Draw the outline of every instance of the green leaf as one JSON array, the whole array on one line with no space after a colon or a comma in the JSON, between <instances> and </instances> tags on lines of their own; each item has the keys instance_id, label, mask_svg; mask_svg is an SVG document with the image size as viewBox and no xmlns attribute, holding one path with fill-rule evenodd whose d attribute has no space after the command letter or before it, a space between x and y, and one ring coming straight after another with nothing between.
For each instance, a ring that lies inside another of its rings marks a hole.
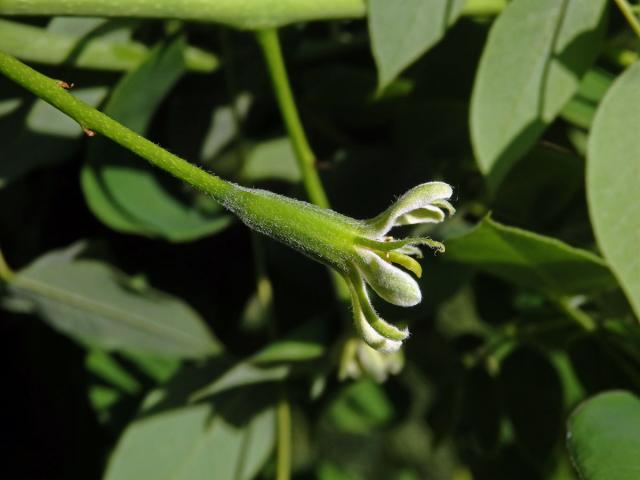
<instances>
[{"instance_id":1,"label":"green leaf","mask_svg":"<svg viewBox=\"0 0 640 480\"><path fill-rule=\"evenodd\" d=\"M367 433L388 423L393 418L393 408L382 387L374 381L369 379L363 379L342 389L333 401L325 413L326 417L325 421L329 422L342 430L354 433Z\"/></svg>"},{"instance_id":2,"label":"green leaf","mask_svg":"<svg viewBox=\"0 0 640 480\"><path fill-rule=\"evenodd\" d=\"M594 69L587 72L582 80L578 91L574 98L563 108L561 115L564 119L582 128L590 129L598 104L612 83L613 79L612 75L602 70Z\"/></svg>"},{"instance_id":3,"label":"green leaf","mask_svg":"<svg viewBox=\"0 0 640 480\"><path fill-rule=\"evenodd\" d=\"M211 367L205 369L180 374L164 388L152 392L147 398L140 414L125 431L115 448L106 471L105 480L145 479L197 480L201 479L232 480L247 480L253 478L265 462L273 449L275 436L274 392L268 389L252 386L220 394L204 403L189 403L187 399L192 395L194 386L211 377Z\"/></svg>"},{"instance_id":4,"label":"green leaf","mask_svg":"<svg viewBox=\"0 0 640 480\"><path fill-rule=\"evenodd\" d=\"M113 31L129 30L137 24L127 20L108 20L88 18L55 17L46 30L29 24L0 19L0 49L26 61L51 65L68 64L82 68L112 71L131 70L142 62L148 54L148 47L142 43L130 40L130 35L121 35L122 38L113 38ZM210 73L218 67L219 62L216 57L204 51L190 47L184 50L185 62L190 70Z\"/></svg>"},{"instance_id":5,"label":"green leaf","mask_svg":"<svg viewBox=\"0 0 640 480\"><path fill-rule=\"evenodd\" d=\"M46 255L18 273L10 286L14 294L31 301L35 311L54 328L84 343L108 350L132 350L142 353L152 353L163 356L192 358L215 354L221 350L221 346L211 334L200 316L191 308L179 299L148 287L137 285L132 280L108 265L94 260L75 259L78 248L71 249Z\"/></svg>"},{"instance_id":6,"label":"green leaf","mask_svg":"<svg viewBox=\"0 0 640 480\"><path fill-rule=\"evenodd\" d=\"M631 393L624 391L611 391L592 397L577 408L568 421L568 447L575 466L583 480L635 480L640 478L640 410L640 399Z\"/></svg>"},{"instance_id":7,"label":"green leaf","mask_svg":"<svg viewBox=\"0 0 640 480\"><path fill-rule=\"evenodd\" d=\"M606 0L577 1L565 0L515 0L507 6L493 26L483 53L475 81L471 106L471 132L473 145L479 167L493 187L500 183L514 161L530 148L578 89L581 78L595 59L604 30Z\"/></svg>"},{"instance_id":8,"label":"green leaf","mask_svg":"<svg viewBox=\"0 0 640 480\"><path fill-rule=\"evenodd\" d=\"M109 353L97 348L93 348L87 352L85 364L90 380L87 390L89 401L95 412L99 422L107 428L118 431L123 427L138 410L140 399L152 387L166 382L180 368L181 360L175 358L157 357L127 352Z\"/></svg>"},{"instance_id":9,"label":"green leaf","mask_svg":"<svg viewBox=\"0 0 640 480\"><path fill-rule=\"evenodd\" d=\"M153 168L109 140L97 137L91 140L88 152L88 160L81 173L82 185L86 200L94 214L107 225L119 231L141 235L164 238L176 242L193 240L216 232L226 227L230 221L230 217L222 213L222 207L210 199L190 190L183 190ZM185 72L182 54L185 45L183 39L179 38L156 48L140 67L125 76L114 90L104 112L136 131L145 133L158 106Z\"/></svg>"},{"instance_id":10,"label":"green leaf","mask_svg":"<svg viewBox=\"0 0 640 480\"><path fill-rule=\"evenodd\" d=\"M252 147L249 153L241 171L240 176L244 182L258 182L268 180L280 180L295 183L301 181L301 175L293 150L290 140L286 137L280 137L259 143Z\"/></svg>"},{"instance_id":11,"label":"green leaf","mask_svg":"<svg viewBox=\"0 0 640 480\"><path fill-rule=\"evenodd\" d=\"M295 364L318 359L325 353L325 347L321 342L323 335L322 326L316 323L310 323L297 330L287 337L275 341L246 359L237 363L208 383L201 389L194 393L193 399L197 400L210 397L222 391L241 386L258 383L266 383L285 379L291 375Z\"/></svg>"},{"instance_id":12,"label":"green leaf","mask_svg":"<svg viewBox=\"0 0 640 480\"><path fill-rule=\"evenodd\" d=\"M640 319L640 256L637 249L640 244L640 191L638 187L640 179L640 138L634 128L640 121L640 63L636 63L618 78L604 98L595 118L588 146L587 179L587 194L591 219L598 244L625 292L636 314Z\"/></svg>"},{"instance_id":13,"label":"green leaf","mask_svg":"<svg viewBox=\"0 0 640 480\"><path fill-rule=\"evenodd\" d=\"M378 70L379 84L380 90L392 82L398 74L416 60L443 37L448 27L456 21L466 0L368 0L368 16L372 50Z\"/></svg>"},{"instance_id":14,"label":"green leaf","mask_svg":"<svg viewBox=\"0 0 640 480\"><path fill-rule=\"evenodd\" d=\"M447 250L446 259L471 265L486 272L523 286L556 295L561 294L571 295L603 290L615 287L616 281L603 260L590 252L572 247L556 239L540 235L524 230L499 224L487 216L471 231L459 237L449 239L446 243Z\"/></svg>"}]
</instances>

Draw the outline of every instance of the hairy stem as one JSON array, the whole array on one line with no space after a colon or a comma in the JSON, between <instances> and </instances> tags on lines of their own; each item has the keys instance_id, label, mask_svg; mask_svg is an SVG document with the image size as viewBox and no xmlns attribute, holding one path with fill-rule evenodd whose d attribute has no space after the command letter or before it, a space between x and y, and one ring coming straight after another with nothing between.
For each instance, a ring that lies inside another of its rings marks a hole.
<instances>
[{"instance_id":1,"label":"hairy stem","mask_svg":"<svg viewBox=\"0 0 640 480\"><path fill-rule=\"evenodd\" d=\"M270 28L303 21L364 17L366 10L366 0L182 0L4 0L0 0L0 15L65 15L152 18L174 18L182 20L223 23L242 29Z\"/></svg>"},{"instance_id":2,"label":"hairy stem","mask_svg":"<svg viewBox=\"0 0 640 480\"><path fill-rule=\"evenodd\" d=\"M61 86L61 82L45 76L0 50L0 72L75 120L89 134L100 133L174 176L213 196L219 203L224 203L225 198L235 189L234 185L206 172L194 165L162 148L76 98Z\"/></svg>"},{"instance_id":3,"label":"hairy stem","mask_svg":"<svg viewBox=\"0 0 640 480\"><path fill-rule=\"evenodd\" d=\"M639 38L640 36L640 21L634 12L632 6L625 0L614 0L631 27L634 31Z\"/></svg>"},{"instance_id":4,"label":"hairy stem","mask_svg":"<svg viewBox=\"0 0 640 480\"><path fill-rule=\"evenodd\" d=\"M324 208L329 208L329 202L316 169L316 159L311 149L299 116L289 81L283 58L277 31L273 29L259 30L256 35L263 52L272 81L274 89L283 119L291 141L302 176L306 192L311 202Z\"/></svg>"}]
</instances>

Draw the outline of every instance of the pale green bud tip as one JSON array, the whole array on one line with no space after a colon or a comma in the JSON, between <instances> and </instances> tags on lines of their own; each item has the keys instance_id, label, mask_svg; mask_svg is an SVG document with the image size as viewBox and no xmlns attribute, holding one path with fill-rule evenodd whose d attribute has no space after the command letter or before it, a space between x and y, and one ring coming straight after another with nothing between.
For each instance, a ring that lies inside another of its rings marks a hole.
<instances>
[{"instance_id":1,"label":"pale green bud tip","mask_svg":"<svg viewBox=\"0 0 640 480\"><path fill-rule=\"evenodd\" d=\"M380 238L395 226L425 223L439 223L445 219L446 213L453 214L455 210L448 200L453 194L452 187L443 182L428 182L412 188L399 198L394 204L381 214L367 222L371 233Z\"/></svg>"},{"instance_id":2,"label":"pale green bud tip","mask_svg":"<svg viewBox=\"0 0 640 480\"><path fill-rule=\"evenodd\" d=\"M408 238L398 240L385 236L394 226L423 223L437 223L443 221L447 214L453 214L455 210L448 200L453 192L450 186L442 182L431 182L414 187L402 196L382 214L364 223L365 227L365 234L355 240L357 244L351 268L346 278L351 290L355 327L368 345L381 352L397 352L409 334L407 329L399 329L382 319L374 310L366 290L365 282L383 299L395 305L407 307L420 303L422 296L419 286L414 278L400 267L406 269L417 277L421 276L422 268L412 256L421 257L421 252L417 245L425 245L444 253L444 245L428 238Z\"/></svg>"}]
</instances>

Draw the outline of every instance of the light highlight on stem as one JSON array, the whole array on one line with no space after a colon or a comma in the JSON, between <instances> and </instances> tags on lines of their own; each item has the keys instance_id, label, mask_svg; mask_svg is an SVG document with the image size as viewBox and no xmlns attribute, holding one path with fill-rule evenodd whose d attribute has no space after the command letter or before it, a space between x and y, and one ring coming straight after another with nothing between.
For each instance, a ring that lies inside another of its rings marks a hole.
<instances>
[{"instance_id":1,"label":"light highlight on stem","mask_svg":"<svg viewBox=\"0 0 640 480\"><path fill-rule=\"evenodd\" d=\"M0 15L35 15L42 16L51 15L152 18L172 18L191 21L223 23L241 29L252 29L271 28L304 21L352 18L363 17L366 11L366 0L182 0L23 0L0 0Z\"/></svg>"}]
</instances>

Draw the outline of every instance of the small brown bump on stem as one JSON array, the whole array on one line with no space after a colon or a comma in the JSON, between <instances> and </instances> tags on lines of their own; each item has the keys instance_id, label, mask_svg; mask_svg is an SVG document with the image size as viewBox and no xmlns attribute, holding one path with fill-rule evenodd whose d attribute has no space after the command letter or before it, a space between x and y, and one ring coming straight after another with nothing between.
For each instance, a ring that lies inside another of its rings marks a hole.
<instances>
[{"instance_id":1,"label":"small brown bump on stem","mask_svg":"<svg viewBox=\"0 0 640 480\"><path fill-rule=\"evenodd\" d=\"M92 130L86 127L82 127L83 131L84 132L86 136L90 137L94 137L96 135L95 131Z\"/></svg>"},{"instance_id":2,"label":"small brown bump on stem","mask_svg":"<svg viewBox=\"0 0 640 480\"><path fill-rule=\"evenodd\" d=\"M57 82L58 86L66 90L69 90L73 88L74 87L74 83L70 83L63 80L58 80Z\"/></svg>"},{"instance_id":3,"label":"small brown bump on stem","mask_svg":"<svg viewBox=\"0 0 640 480\"><path fill-rule=\"evenodd\" d=\"M314 165L315 165L316 170L323 171L329 170L333 168L333 164L329 161L325 160L317 160Z\"/></svg>"}]
</instances>

